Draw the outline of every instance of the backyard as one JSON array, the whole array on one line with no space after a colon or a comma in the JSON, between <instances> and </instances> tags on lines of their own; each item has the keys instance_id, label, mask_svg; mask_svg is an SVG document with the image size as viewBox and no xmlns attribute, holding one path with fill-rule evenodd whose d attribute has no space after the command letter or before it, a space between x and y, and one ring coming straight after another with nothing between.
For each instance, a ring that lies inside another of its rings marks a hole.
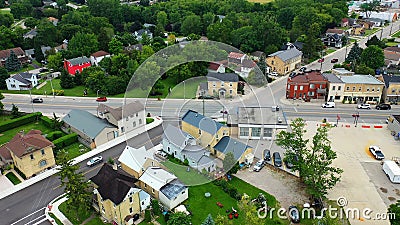
<instances>
[{"instance_id":1,"label":"backyard","mask_svg":"<svg viewBox=\"0 0 400 225\"><path fill-rule=\"evenodd\" d=\"M378 28L371 28L373 29L369 29L365 30L365 32L364 36L368 36L375 33L380 29Z\"/></svg>"},{"instance_id":2,"label":"backyard","mask_svg":"<svg viewBox=\"0 0 400 225\"><path fill-rule=\"evenodd\" d=\"M33 129L36 129L42 131L42 134L47 134L53 131L52 129L45 126L42 121L39 120L39 121L33 123L29 123L22 126L18 127L5 131L0 134L0 145L9 142L18 132L23 131L26 133Z\"/></svg>"},{"instance_id":3,"label":"backyard","mask_svg":"<svg viewBox=\"0 0 400 225\"><path fill-rule=\"evenodd\" d=\"M68 209L68 207L67 202L63 202L63 203L59 205L59 210L69 219L71 223L75 225L79 225L84 221L90 217L93 213L93 211L88 211L84 210L76 211ZM103 224L102 222L97 225ZM93 223L91 224L95 224L97 223Z\"/></svg>"},{"instance_id":4,"label":"backyard","mask_svg":"<svg viewBox=\"0 0 400 225\"><path fill-rule=\"evenodd\" d=\"M196 169L190 168L190 169L189 173L187 170L188 166L185 166L177 164L168 160L162 163L162 164L167 167L169 171L179 178L183 183L190 186L193 185L197 185L206 183L211 182L203 175L198 173Z\"/></svg>"}]
</instances>

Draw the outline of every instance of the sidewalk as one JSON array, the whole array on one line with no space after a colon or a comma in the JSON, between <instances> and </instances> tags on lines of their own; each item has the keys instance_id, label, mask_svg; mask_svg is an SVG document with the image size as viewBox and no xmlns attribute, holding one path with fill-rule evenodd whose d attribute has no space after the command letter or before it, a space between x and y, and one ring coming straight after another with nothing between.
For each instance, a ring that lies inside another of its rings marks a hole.
<instances>
[{"instance_id":1,"label":"sidewalk","mask_svg":"<svg viewBox=\"0 0 400 225\"><path fill-rule=\"evenodd\" d=\"M54 216L58 218L64 225L73 225L65 216L59 209L59 205L66 201L68 198L64 196L64 194L56 198L51 202L48 205L45 210L45 215L47 219L51 224L56 225L57 225L56 221L48 214L50 213L54 214Z\"/></svg>"},{"instance_id":2,"label":"sidewalk","mask_svg":"<svg viewBox=\"0 0 400 225\"><path fill-rule=\"evenodd\" d=\"M94 156L109 149L110 148L115 146L125 141L145 132L154 128L162 124L163 120L159 117L154 117L154 122L150 123L139 129L128 133L128 134L115 138L115 139L97 147L86 153L75 158L72 163L74 165ZM0 200L23 189L27 187L45 179L57 173L58 171L58 166L57 166L49 170L44 171L36 176L24 181L19 184L0 192Z\"/></svg>"}]
</instances>

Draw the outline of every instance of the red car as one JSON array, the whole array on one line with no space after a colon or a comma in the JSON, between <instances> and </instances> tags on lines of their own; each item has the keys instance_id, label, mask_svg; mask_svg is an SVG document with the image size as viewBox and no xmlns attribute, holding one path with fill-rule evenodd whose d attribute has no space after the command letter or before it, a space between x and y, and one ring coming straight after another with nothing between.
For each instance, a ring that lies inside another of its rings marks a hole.
<instances>
[{"instance_id":1,"label":"red car","mask_svg":"<svg viewBox=\"0 0 400 225\"><path fill-rule=\"evenodd\" d=\"M331 60L331 63L337 63L339 61L337 60L339 59L335 58Z\"/></svg>"},{"instance_id":2,"label":"red car","mask_svg":"<svg viewBox=\"0 0 400 225\"><path fill-rule=\"evenodd\" d=\"M104 96L100 97L99 97L95 100L98 102L106 102L107 100L108 99Z\"/></svg>"},{"instance_id":3,"label":"red car","mask_svg":"<svg viewBox=\"0 0 400 225\"><path fill-rule=\"evenodd\" d=\"M322 58L317 61L320 63L324 62L324 58Z\"/></svg>"}]
</instances>

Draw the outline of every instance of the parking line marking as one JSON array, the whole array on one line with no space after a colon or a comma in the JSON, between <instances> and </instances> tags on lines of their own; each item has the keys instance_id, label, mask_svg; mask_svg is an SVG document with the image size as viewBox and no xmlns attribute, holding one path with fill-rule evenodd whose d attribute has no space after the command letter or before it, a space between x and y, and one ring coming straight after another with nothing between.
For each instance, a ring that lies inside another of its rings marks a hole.
<instances>
[{"instance_id":1,"label":"parking line marking","mask_svg":"<svg viewBox=\"0 0 400 225\"><path fill-rule=\"evenodd\" d=\"M42 210L46 208L44 207L42 208L41 208L24 217L11 224L12 225L13 225L27 218L27 217L31 217L29 216L33 215Z\"/></svg>"}]
</instances>

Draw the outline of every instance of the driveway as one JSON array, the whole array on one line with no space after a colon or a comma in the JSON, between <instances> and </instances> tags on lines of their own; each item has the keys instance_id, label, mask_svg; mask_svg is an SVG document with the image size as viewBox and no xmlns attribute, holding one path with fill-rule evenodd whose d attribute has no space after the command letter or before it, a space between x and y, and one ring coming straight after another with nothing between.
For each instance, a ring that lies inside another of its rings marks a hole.
<instances>
[{"instance_id":1,"label":"driveway","mask_svg":"<svg viewBox=\"0 0 400 225\"><path fill-rule=\"evenodd\" d=\"M14 186L12 182L4 175L0 175L0 194L3 191L13 187Z\"/></svg>"}]
</instances>

